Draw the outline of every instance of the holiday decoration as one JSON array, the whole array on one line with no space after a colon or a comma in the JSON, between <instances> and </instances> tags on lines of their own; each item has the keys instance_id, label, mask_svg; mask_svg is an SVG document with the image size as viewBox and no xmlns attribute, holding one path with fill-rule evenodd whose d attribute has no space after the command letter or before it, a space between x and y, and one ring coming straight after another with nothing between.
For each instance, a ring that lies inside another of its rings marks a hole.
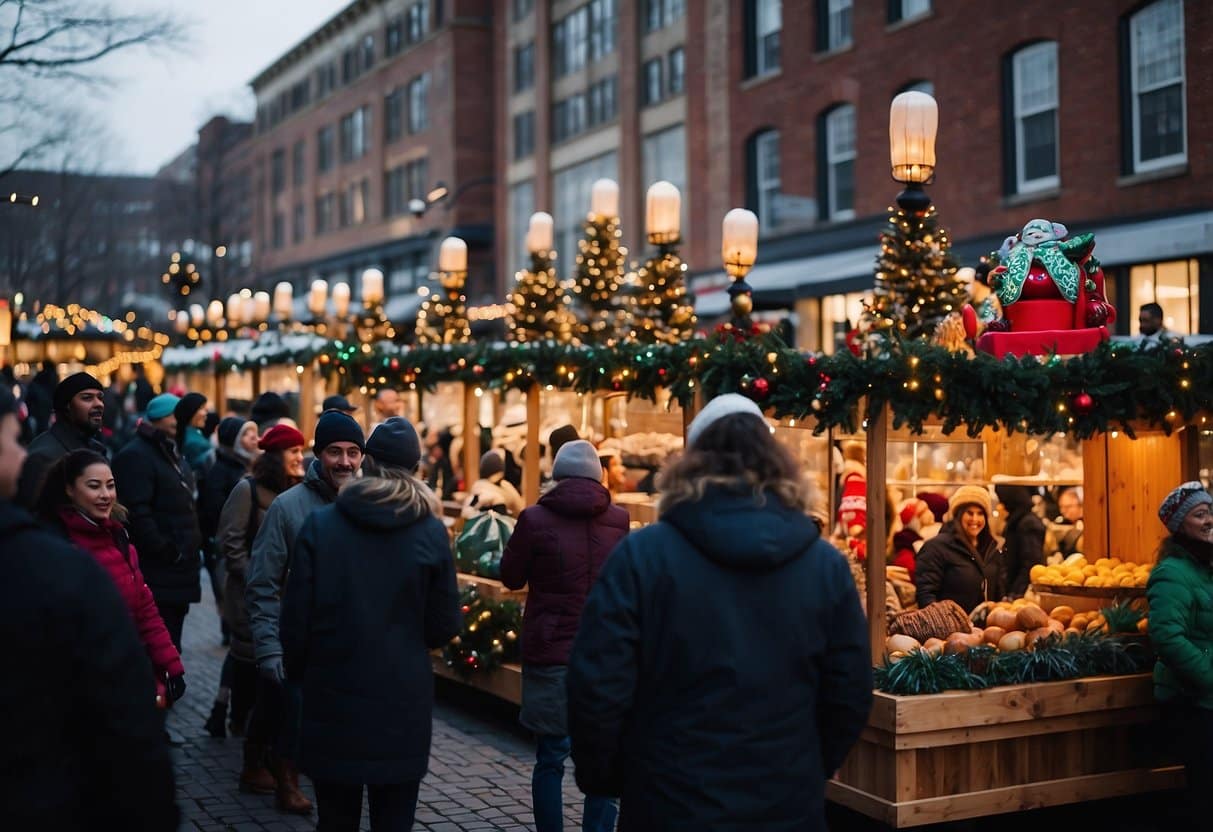
<instances>
[{"instance_id":1,"label":"holiday decoration","mask_svg":"<svg viewBox=\"0 0 1213 832\"><path fill-rule=\"evenodd\" d=\"M429 294L418 313L416 327L416 339L419 344L464 344L470 339L471 331L467 313L464 286L467 275L467 245L461 238L448 237L441 243L439 259L439 279L443 291Z\"/></svg>"},{"instance_id":2,"label":"holiday decoration","mask_svg":"<svg viewBox=\"0 0 1213 832\"><path fill-rule=\"evenodd\" d=\"M880 238L881 251L877 259L873 300L865 305L860 328L866 336L884 341L894 335L906 339L930 336L941 321L962 306L966 300L966 288L957 276L957 266L950 252L950 242L946 231L939 226L934 206L929 206L919 212L901 207L890 208L888 223Z\"/></svg>"},{"instance_id":3,"label":"holiday decoration","mask_svg":"<svg viewBox=\"0 0 1213 832\"><path fill-rule=\"evenodd\" d=\"M647 196L646 226L649 242L659 247L657 254L649 258L636 274L639 288L635 301L631 338L644 343L676 343L691 337L696 321L693 306L688 302L684 276L686 265L678 255L677 246L680 240L680 193L670 182L660 181L650 187Z\"/></svg>"},{"instance_id":4,"label":"holiday decoration","mask_svg":"<svg viewBox=\"0 0 1213 832\"><path fill-rule=\"evenodd\" d=\"M618 216L599 214L592 212L588 216L584 227L585 235L579 242L576 260L576 278L572 288L580 308L582 320L579 330L580 341L595 344L614 344L629 329L630 317L627 294L622 293L627 249L619 243L622 235Z\"/></svg>"},{"instance_id":5,"label":"holiday decoration","mask_svg":"<svg viewBox=\"0 0 1213 832\"><path fill-rule=\"evenodd\" d=\"M170 263L166 270L161 277L162 282L177 299L187 297L201 288L202 276L193 262L183 262L181 252L173 252L170 257Z\"/></svg>"},{"instance_id":6,"label":"holiday decoration","mask_svg":"<svg viewBox=\"0 0 1213 832\"><path fill-rule=\"evenodd\" d=\"M519 637L522 621L522 608L514 601L495 602L481 597L475 586L469 586L462 590L460 599L463 622L462 632L443 648L443 658L447 666L461 675L467 676L477 672L490 671L504 663L517 661L520 653Z\"/></svg>"},{"instance_id":7,"label":"holiday decoration","mask_svg":"<svg viewBox=\"0 0 1213 832\"><path fill-rule=\"evenodd\" d=\"M1002 307L1005 318L990 323L978 342L978 348L1000 356L1010 353L1021 355L1054 353L1075 354L1087 352L1109 337L1104 324L1115 322L1115 309L1106 300L1103 274L1098 261L1093 255L1094 237L1089 233L1066 239L1068 231L1064 225L1035 218L1027 223L1019 234L1006 240L1001 250L990 258L998 265L990 272L989 283Z\"/></svg>"},{"instance_id":8,"label":"holiday decoration","mask_svg":"<svg viewBox=\"0 0 1213 832\"><path fill-rule=\"evenodd\" d=\"M577 322L570 306L570 299L558 280L553 262L554 252L548 250L532 252L530 266L517 273L515 285L509 297L513 310L508 317L508 333L510 342L522 342L552 340L563 343L574 341Z\"/></svg>"}]
</instances>

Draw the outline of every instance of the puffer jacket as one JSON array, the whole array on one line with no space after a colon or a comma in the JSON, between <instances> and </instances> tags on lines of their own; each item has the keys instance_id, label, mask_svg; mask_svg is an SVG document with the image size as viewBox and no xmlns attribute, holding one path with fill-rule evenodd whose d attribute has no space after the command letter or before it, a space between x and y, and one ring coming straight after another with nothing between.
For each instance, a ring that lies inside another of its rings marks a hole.
<instances>
[{"instance_id":1,"label":"puffer jacket","mask_svg":"<svg viewBox=\"0 0 1213 832\"><path fill-rule=\"evenodd\" d=\"M64 507L59 514L59 519L69 540L90 555L109 574L133 620L153 666L158 676L178 676L184 673L182 662L156 607L154 599L140 571L137 553L124 527L112 518L100 525L70 507Z\"/></svg>"},{"instance_id":2,"label":"puffer jacket","mask_svg":"<svg viewBox=\"0 0 1213 832\"><path fill-rule=\"evenodd\" d=\"M978 552L974 553L960 535L954 521L944 525L939 534L924 543L917 556L915 574L918 604L920 608L937 601L952 600L969 612L986 600L1001 600L1007 591L1003 553L987 526L979 535L977 544Z\"/></svg>"},{"instance_id":3,"label":"puffer jacket","mask_svg":"<svg viewBox=\"0 0 1213 832\"><path fill-rule=\"evenodd\" d=\"M216 534L216 546L226 568L223 601L223 618L229 629L231 654L235 660L250 663L254 662L254 644L246 597L248 568L251 544L264 520L265 515L277 494L262 485L255 485L252 477L237 481L223 506Z\"/></svg>"},{"instance_id":4,"label":"puffer jacket","mask_svg":"<svg viewBox=\"0 0 1213 832\"><path fill-rule=\"evenodd\" d=\"M1150 639L1158 658L1153 674L1155 696L1160 701L1186 700L1203 708L1213 709L1213 566L1195 553L1201 548L1176 535L1164 544L1158 563L1151 572L1147 587Z\"/></svg>"},{"instance_id":5,"label":"puffer jacket","mask_svg":"<svg viewBox=\"0 0 1213 832\"><path fill-rule=\"evenodd\" d=\"M533 506L522 511L501 559L501 580L511 590L529 586L522 636L522 658L525 663L539 665L566 665L586 599L608 555L629 531L629 517L625 509L612 505L608 490L597 481L575 477L561 480Z\"/></svg>"}]
</instances>

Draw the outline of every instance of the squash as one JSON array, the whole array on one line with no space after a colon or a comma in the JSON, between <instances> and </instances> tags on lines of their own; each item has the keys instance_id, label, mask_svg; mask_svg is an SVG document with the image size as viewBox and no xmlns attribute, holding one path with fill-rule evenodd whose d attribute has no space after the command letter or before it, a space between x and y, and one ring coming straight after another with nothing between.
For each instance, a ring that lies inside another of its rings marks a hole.
<instances>
[{"instance_id":1,"label":"squash","mask_svg":"<svg viewBox=\"0 0 1213 832\"><path fill-rule=\"evenodd\" d=\"M954 633L946 639L944 650L945 654L963 653L968 651L972 647L979 646L982 642L981 637L970 633Z\"/></svg>"},{"instance_id":2,"label":"squash","mask_svg":"<svg viewBox=\"0 0 1213 832\"><path fill-rule=\"evenodd\" d=\"M933 656L938 656L942 655L945 647L945 641L938 638L930 638L925 641L921 648Z\"/></svg>"},{"instance_id":3,"label":"squash","mask_svg":"<svg viewBox=\"0 0 1213 832\"><path fill-rule=\"evenodd\" d=\"M1023 631L1012 631L1005 634L999 642L998 647L999 651L1006 652L1013 652L1023 650L1025 645L1026 635Z\"/></svg>"},{"instance_id":4,"label":"squash","mask_svg":"<svg viewBox=\"0 0 1213 832\"><path fill-rule=\"evenodd\" d=\"M1059 634L1063 633L1066 628L1065 624L1057 619L1053 618L1049 618L1046 627Z\"/></svg>"},{"instance_id":5,"label":"squash","mask_svg":"<svg viewBox=\"0 0 1213 832\"><path fill-rule=\"evenodd\" d=\"M1057 634L1052 628L1045 626L1033 630L1027 633L1025 639L1025 646L1030 649L1034 647L1038 641L1045 640Z\"/></svg>"},{"instance_id":6,"label":"squash","mask_svg":"<svg viewBox=\"0 0 1213 832\"><path fill-rule=\"evenodd\" d=\"M997 609L989 613L986 620L986 626L1000 628L1007 632L1017 629L1017 614L1013 611L1009 609Z\"/></svg>"},{"instance_id":7,"label":"squash","mask_svg":"<svg viewBox=\"0 0 1213 832\"><path fill-rule=\"evenodd\" d=\"M1018 611L1017 618L1018 628L1026 632L1035 629L1047 626L1049 616L1038 606L1034 604L1026 604Z\"/></svg>"},{"instance_id":8,"label":"squash","mask_svg":"<svg viewBox=\"0 0 1213 832\"><path fill-rule=\"evenodd\" d=\"M909 636L899 634L887 637L885 645L885 651L891 655L897 652L908 653L923 646L919 641Z\"/></svg>"},{"instance_id":9,"label":"squash","mask_svg":"<svg viewBox=\"0 0 1213 832\"><path fill-rule=\"evenodd\" d=\"M1003 627L991 626L985 629L983 636L983 641L988 644L996 646L1007 631Z\"/></svg>"},{"instance_id":10,"label":"squash","mask_svg":"<svg viewBox=\"0 0 1213 832\"><path fill-rule=\"evenodd\" d=\"M1057 605L1049 613L1050 617L1059 621L1064 625L1068 626L1075 615L1074 609L1067 605Z\"/></svg>"}]
</instances>

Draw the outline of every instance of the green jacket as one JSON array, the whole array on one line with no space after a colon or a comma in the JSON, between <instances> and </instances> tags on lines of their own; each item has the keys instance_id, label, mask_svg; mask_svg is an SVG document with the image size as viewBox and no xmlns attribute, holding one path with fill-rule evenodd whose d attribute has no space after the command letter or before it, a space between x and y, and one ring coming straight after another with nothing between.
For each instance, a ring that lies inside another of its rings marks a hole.
<instances>
[{"instance_id":1,"label":"green jacket","mask_svg":"<svg viewBox=\"0 0 1213 832\"><path fill-rule=\"evenodd\" d=\"M1213 569L1201 563L1173 539L1165 543L1158 565L1153 569L1148 584L1150 638L1158 657L1153 674L1155 697L1163 702L1181 698L1191 700L1200 707L1213 709Z\"/></svg>"}]
</instances>

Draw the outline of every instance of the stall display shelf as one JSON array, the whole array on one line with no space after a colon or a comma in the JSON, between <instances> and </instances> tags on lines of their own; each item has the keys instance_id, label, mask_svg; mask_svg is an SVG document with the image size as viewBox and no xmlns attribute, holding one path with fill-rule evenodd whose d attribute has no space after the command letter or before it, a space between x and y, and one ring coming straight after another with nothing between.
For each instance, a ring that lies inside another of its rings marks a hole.
<instances>
[{"instance_id":1,"label":"stall display shelf","mask_svg":"<svg viewBox=\"0 0 1213 832\"><path fill-rule=\"evenodd\" d=\"M481 597L495 602L508 601L514 601L524 604L527 596L527 590L511 590L505 587L501 581L458 571L457 578L461 590L473 585Z\"/></svg>"},{"instance_id":2,"label":"stall display shelf","mask_svg":"<svg viewBox=\"0 0 1213 832\"><path fill-rule=\"evenodd\" d=\"M517 705L521 705L522 677L522 667L516 664L503 664L493 670L477 672L467 677L460 675L447 666L440 653L432 654L433 671L436 675L483 691L506 701Z\"/></svg>"}]
</instances>

